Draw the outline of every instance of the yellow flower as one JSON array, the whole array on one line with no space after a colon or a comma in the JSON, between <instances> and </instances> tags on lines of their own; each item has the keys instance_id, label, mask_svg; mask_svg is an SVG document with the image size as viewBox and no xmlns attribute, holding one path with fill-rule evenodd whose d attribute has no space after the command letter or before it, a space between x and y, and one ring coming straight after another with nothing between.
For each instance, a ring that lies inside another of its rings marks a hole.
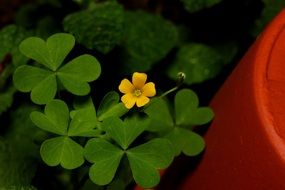
<instances>
[{"instance_id":1,"label":"yellow flower","mask_svg":"<svg viewBox=\"0 0 285 190\"><path fill-rule=\"evenodd\" d=\"M120 84L119 87L120 92L126 94L121 97L121 100L128 109L131 109L135 104L139 107L141 107L147 104L150 100L148 97L152 97L156 95L155 84L151 82L146 83L147 77L146 73L141 73L135 72L132 77L132 83L127 79L123 79Z\"/></svg>"}]
</instances>

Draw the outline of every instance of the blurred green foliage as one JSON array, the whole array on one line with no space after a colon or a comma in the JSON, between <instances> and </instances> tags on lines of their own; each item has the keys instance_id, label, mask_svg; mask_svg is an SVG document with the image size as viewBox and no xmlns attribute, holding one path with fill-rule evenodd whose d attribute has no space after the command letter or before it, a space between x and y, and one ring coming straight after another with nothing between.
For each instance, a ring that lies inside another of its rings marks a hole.
<instances>
[{"instance_id":1,"label":"blurred green foliage","mask_svg":"<svg viewBox=\"0 0 285 190\"><path fill-rule=\"evenodd\" d=\"M123 55L122 61L124 65L129 72L140 71L146 71L151 69L152 65L163 59L176 44L178 35L175 25L159 16L140 11L135 12L127 11L125 14L125 29L124 38L122 42L123 52L122 57Z\"/></svg>"},{"instance_id":2,"label":"blurred green foliage","mask_svg":"<svg viewBox=\"0 0 285 190\"><path fill-rule=\"evenodd\" d=\"M65 18L63 23L65 31L72 33L75 37L77 41L85 46L90 49L95 49L105 54L109 52L113 49L115 45L119 44L122 38L123 32L123 18L124 16L123 7L119 4L115 2L107 2L100 4L92 4L89 9L70 14Z\"/></svg>"},{"instance_id":3,"label":"blurred green foliage","mask_svg":"<svg viewBox=\"0 0 285 190\"><path fill-rule=\"evenodd\" d=\"M9 126L8 131L5 136L1 137L0 142L0 189L14 189L33 189L30 184L34 176L36 171L36 167L39 161L38 148L39 148L34 142L39 131L33 124L29 118L29 113L36 108L26 105L22 105L15 111L11 112L11 116L13 120ZM1 128L8 127L1 124Z\"/></svg>"},{"instance_id":4,"label":"blurred green foliage","mask_svg":"<svg viewBox=\"0 0 285 190\"><path fill-rule=\"evenodd\" d=\"M211 7L216 4L222 1L220 0L181 0L183 3L186 10L190 12L190 13L199 11L203 9Z\"/></svg>"},{"instance_id":5,"label":"blurred green foliage","mask_svg":"<svg viewBox=\"0 0 285 190\"><path fill-rule=\"evenodd\" d=\"M264 9L262 10L261 17L255 21L255 26L253 29L253 33L254 35L258 35L266 25L266 24L270 22L271 19L275 16L283 9L284 9L285 5L285 1L283 0L262 0L264 4Z\"/></svg>"},{"instance_id":6,"label":"blurred green foliage","mask_svg":"<svg viewBox=\"0 0 285 190\"><path fill-rule=\"evenodd\" d=\"M23 64L27 63L28 59L23 55L20 52L18 48L18 46L22 40L31 35L31 33L30 33L25 29L16 25L11 25L4 28L0 31L0 39L1 43L0 54L0 60L3 60L7 54L10 54L12 57L12 64L15 66L23 65Z\"/></svg>"}]
</instances>

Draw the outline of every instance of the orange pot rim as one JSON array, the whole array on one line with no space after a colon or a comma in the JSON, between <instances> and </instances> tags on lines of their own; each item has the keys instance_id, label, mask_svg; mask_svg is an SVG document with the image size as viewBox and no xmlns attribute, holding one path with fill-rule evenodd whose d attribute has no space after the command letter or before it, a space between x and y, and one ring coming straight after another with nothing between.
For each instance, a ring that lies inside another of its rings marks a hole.
<instances>
[{"instance_id":1,"label":"orange pot rim","mask_svg":"<svg viewBox=\"0 0 285 190\"><path fill-rule=\"evenodd\" d=\"M270 24L267 28L265 33L260 36L259 46L257 50L256 57L254 65L253 80L252 82L257 86L254 90L254 98L255 96L257 110L261 120L265 127L263 129L273 147L275 151L280 157L285 165L285 151L280 151L285 149L285 123L280 120L280 116L285 118L285 105L278 105L279 107L283 106L284 108L283 114L281 113L273 109L272 110L272 105L275 105L279 103L279 99L273 99L270 95L273 91L277 93L281 93L279 87L283 84L285 88L285 74L281 73L282 70L285 71L285 11L284 9ZM269 91L269 86L271 86L276 83L278 88L271 87ZM280 38L284 39L283 43L284 44L280 43ZM284 50L283 54L280 53L282 49Z\"/></svg>"}]
</instances>

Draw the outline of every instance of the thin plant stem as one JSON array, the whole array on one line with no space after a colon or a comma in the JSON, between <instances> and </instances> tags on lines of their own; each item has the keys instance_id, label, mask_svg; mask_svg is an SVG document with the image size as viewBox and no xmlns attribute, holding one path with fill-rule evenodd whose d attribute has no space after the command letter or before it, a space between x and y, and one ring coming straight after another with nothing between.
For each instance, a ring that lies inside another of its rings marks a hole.
<instances>
[{"instance_id":1,"label":"thin plant stem","mask_svg":"<svg viewBox=\"0 0 285 190\"><path fill-rule=\"evenodd\" d=\"M180 71L177 75L177 82L175 87L167 91L160 96L158 97L161 98L169 94L170 93L171 93L179 89L179 88L183 83L186 77L185 73L181 72Z\"/></svg>"},{"instance_id":2,"label":"thin plant stem","mask_svg":"<svg viewBox=\"0 0 285 190\"><path fill-rule=\"evenodd\" d=\"M164 97L170 93L174 92L175 91L179 88L179 86L175 86L175 87L165 92L161 95L160 94L159 98L163 98Z\"/></svg>"}]
</instances>

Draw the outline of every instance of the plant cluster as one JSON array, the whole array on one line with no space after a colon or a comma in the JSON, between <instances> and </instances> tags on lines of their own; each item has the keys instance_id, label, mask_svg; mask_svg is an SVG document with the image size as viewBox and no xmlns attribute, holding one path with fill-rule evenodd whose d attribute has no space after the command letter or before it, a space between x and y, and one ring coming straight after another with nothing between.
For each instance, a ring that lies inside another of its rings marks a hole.
<instances>
[{"instance_id":1,"label":"plant cluster","mask_svg":"<svg viewBox=\"0 0 285 190\"><path fill-rule=\"evenodd\" d=\"M284 5L284 1L257 0L253 2L245 0L229 4L224 0L208 0L150 1L130 0L126 1L106 0L37 0L32 3L23 4L13 16L12 20L0 30L0 133L0 189L76 189L85 190L94 189L120 190L132 188L135 183L145 188L155 187L160 181L159 172L167 167L182 153L188 156L195 156L201 153L205 147L204 139L194 130L196 126L207 124L212 120L215 113L207 106L212 86L217 86L215 79L220 73L231 66L245 50L243 48L262 30L265 25ZM249 10L256 5L255 13L240 19L244 25L239 26L235 16L233 21L237 26L222 20L218 13L224 8L235 6ZM202 97L202 105L200 108L197 94L188 87L197 90Z\"/></svg>"},{"instance_id":2,"label":"plant cluster","mask_svg":"<svg viewBox=\"0 0 285 190\"><path fill-rule=\"evenodd\" d=\"M174 106L175 120L170 113L171 108L161 97L151 100L147 97L153 97L156 93L155 84L151 82L146 83L147 75L143 73L133 73L132 83L127 79L123 79L118 89L125 94L119 102L119 94L113 91L106 93L97 110L90 96L90 87L88 83L97 79L101 72L100 64L94 56L86 54L81 55L64 64L63 63L68 54L72 49L75 43L75 39L72 35L64 33L58 33L51 36L45 41L37 37L30 37L21 42L19 48L22 53L37 62L31 65L21 65L14 71L13 80L16 89L22 92L30 92L31 100L36 104L45 105L44 112L34 111L30 114L31 121L42 130L54 134L49 138L45 139L40 148L40 155L44 162L50 166L60 165L66 169L75 169L83 165L86 160L93 164L89 167L89 177L95 184L103 186L112 183L120 183L124 189L130 181L120 180L125 171L116 175L122 159L127 159L129 164L121 170L130 167L131 173L136 183L145 188L149 188L158 184L160 178L158 170L168 167L174 158L182 152L190 156L198 155L204 148L203 138L190 130L192 126L205 124L213 118L213 112L207 107L198 108L198 99L195 93L187 88L176 93ZM81 99L74 99L73 106L69 105L57 95L63 89ZM138 110L128 113L135 105L139 108L145 106L144 109ZM144 133L145 138L136 143L136 139ZM151 137L148 132L153 134Z\"/></svg>"}]
</instances>

